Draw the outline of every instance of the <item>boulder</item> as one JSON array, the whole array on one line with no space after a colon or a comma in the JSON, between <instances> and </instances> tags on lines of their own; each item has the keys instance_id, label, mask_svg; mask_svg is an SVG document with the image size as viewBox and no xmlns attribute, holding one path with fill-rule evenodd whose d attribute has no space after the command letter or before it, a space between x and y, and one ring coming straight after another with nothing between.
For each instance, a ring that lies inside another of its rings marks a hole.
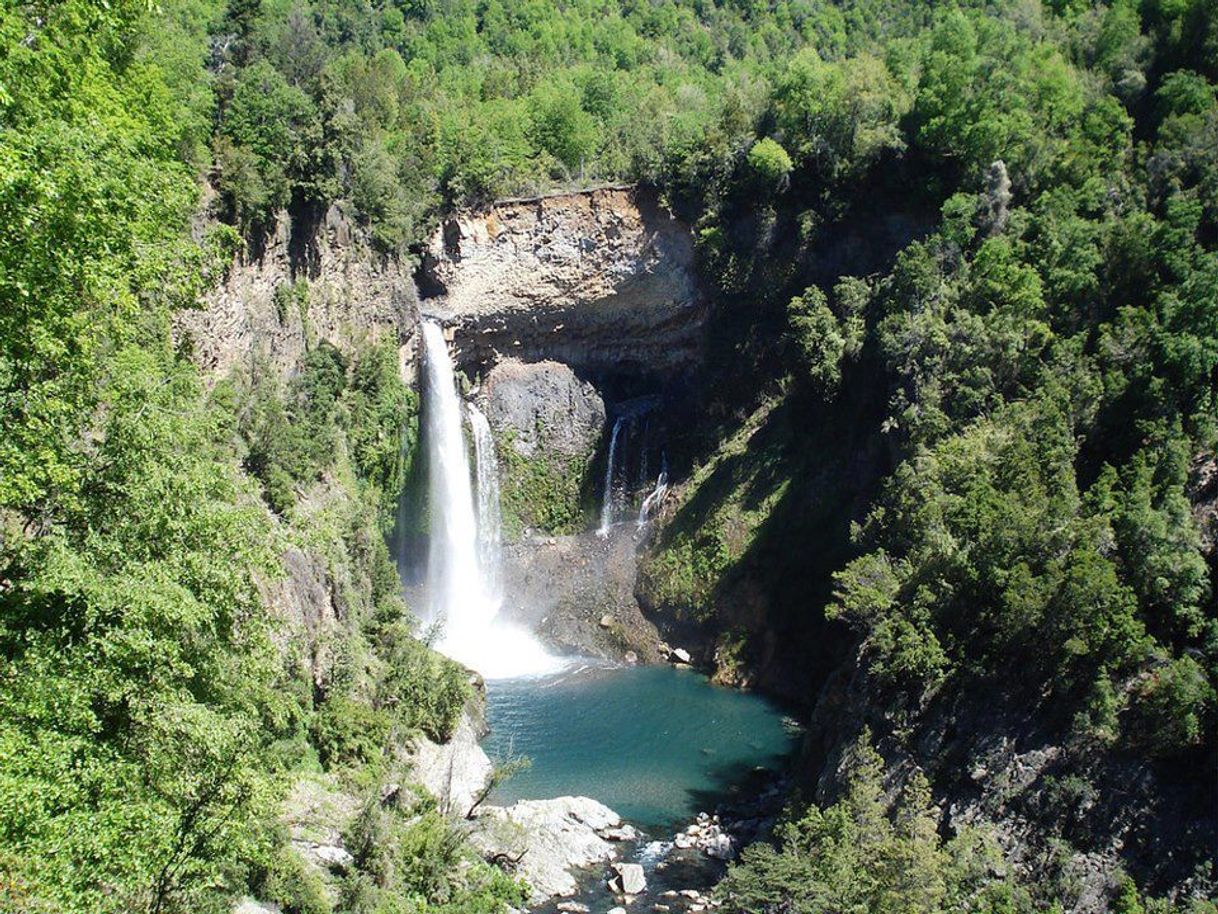
<instances>
[{"instance_id":1,"label":"boulder","mask_svg":"<svg viewBox=\"0 0 1218 914\"><path fill-rule=\"evenodd\" d=\"M682 648L673 648L668 656L670 660L677 663L690 664L692 660L690 653L686 650Z\"/></svg>"},{"instance_id":2,"label":"boulder","mask_svg":"<svg viewBox=\"0 0 1218 914\"><path fill-rule=\"evenodd\" d=\"M479 744L477 729L471 716L463 713L448 743L439 744L420 736L413 745L414 776L422 786L438 800L441 811L463 816L473 803L474 798L490 778L493 766L489 758Z\"/></svg>"},{"instance_id":3,"label":"boulder","mask_svg":"<svg viewBox=\"0 0 1218 914\"><path fill-rule=\"evenodd\" d=\"M568 797L543 800L525 800L506 808L493 806L480 807L470 837L471 842L487 856L503 854L512 859L520 858L516 873L530 886L530 903L538 906L553 897L573 895L579 888L571 869L611 861L617 854L616 847L606 836L619 834L624 824L615 811L588 797Z\"/></svg>"},{"instance_id":4,"label":"boulder","mask_svg":"<svg viewBox=\"0 0 1218 914\"><path fill-rule=\"evenodd\" d=\"M617 842L637 840L640 836L640 832L628 823L618 827L603 829L600 832L601 836L607 840Z\"/></svg>"},{"instance_id":5,"label":"boulder","mask_svg":"<svg viewBox=\"0 0 1218 914\"><path fill-rule=\"evenodd\" d=\"M603 401L591 384L581 381L567 365L552 361L526 363L511 358L500 361L487 376L484 389L489 423L497 432L509 432L513 449L522 456L530 458L540 454L547 457L584 458L594 452L600 440L605 423L606 414Z\"/></svg>"},{"instance_id":6,"label":"boulder","mask_svg":"<svg viewBox=\"0 0 1218 914\"><path fill-rule=\"evenodd\" d=\"M282 914L281 908L277 905L270 903L259 902L252 898L247 897L241 899L232 910L232 914Z\"/></svg>"},{"instance_id":7,"label":"boulder","mask_svg":"<svg viewBox=\"0 0 1218 914\"><path fill-rule=\"evenodd\" d=\"M612 866L620 886L619 892L626 895L638 895L645 891L647 884L643 868L640 864L628 863L617 863Z\"/></svg>"},{"instance_id":8,"label":"boulder","mask_svg":"<svg viewBox=\"0 0 1218 914\"><path fill-rule=\"evenodd\" d=\"M703 846L705 853L712 858L726 861L732 859L735 855L735 849L731 839L727 834L719 833L707 839Z\"/></svg>"},{"instance_id":9,"label":"boulder","mask_svg":"<svg viewBox=\"0 0 1218 914\"><path fill-rule=\"evenodd\" d=\"M326 867L339 873L345 873L354 862L354 858L344 847L337 845L322 844L312 846L312 857Z\"/></svg>"}]
</instances>

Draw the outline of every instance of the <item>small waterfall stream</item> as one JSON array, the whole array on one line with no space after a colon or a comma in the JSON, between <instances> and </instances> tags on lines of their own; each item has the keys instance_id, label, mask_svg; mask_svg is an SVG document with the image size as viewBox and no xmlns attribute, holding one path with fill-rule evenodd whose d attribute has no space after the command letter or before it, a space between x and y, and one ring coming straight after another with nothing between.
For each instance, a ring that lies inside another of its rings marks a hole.
<instances>
[{"instance_id":1,"label":"small waterfall stream","mask_svg":"<svg viewBox=\"0 0 1218 914\"><path fill-rule=\"evenodd\" d=\"M497 469L489 426L480 412L470 406L469 413L476 451L477 513L454 369L440 325L426 321L422 325L424 352L424 429L429 467L430 543L427 581L432 621L443 624L439 650L490 679L544 674L562 667L562 661L548 654L530 633L498 618L502 596L499 589L498 555L500 538Z\"/></svg>"},{"instance_id":2,"label":"small waterfall stream","mask_svg":"<svg viewBox=\"0 0 1218 914\"><path fill-rule=\"evenodd\" d=\"M660 404L659 397L645 396L619 403L609 439L604 476L600 518L597 535L607 539L615 525L633 516L637 518L637 527L642 527L659 504L667 490L668 482L666 458L660 450L661 470L653 485L649 469L650 461L658 447L653 429L652 414ZM637 513L632 513L637 503Z\"/></svg>"},{"instance_id":3,"label":"small waterfall stream","mask_svg":"<svg viewBox=\"0 0 1218 914\"><path fill-rule=\"evenodd\" d=\"M661 469L653 489L646 497L641 504L637 521L637 527L641 528L645 526L650 517L659 506L668 490L668 476L666 456L662 455L661 462Z\"/></svg>"},{"instance_id":4,"label":"small waterfall stream","mask_svg":"<svg viewBox=\"0 0 1218 914\"><path fill-rule=\"evenodd\" d=\"M600 537L605 538L609 535L614 519L614 474L616 463L616 454L619 435L625 420L625 416L619 416L615 421L612 429L607 457L604 484L604 489L600 525L597 532Z\"/></svg>"}]
</instances>

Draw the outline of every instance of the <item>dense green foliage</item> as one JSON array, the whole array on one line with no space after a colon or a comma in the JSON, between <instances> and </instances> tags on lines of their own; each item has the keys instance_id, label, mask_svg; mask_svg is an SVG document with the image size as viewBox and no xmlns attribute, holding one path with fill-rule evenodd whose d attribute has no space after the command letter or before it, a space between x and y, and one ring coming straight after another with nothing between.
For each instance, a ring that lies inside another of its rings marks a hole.
<instances>
[{"instance_id":1,"label":"dense green foliage","mask_svg":"<svg viewBox=\"0 0 1218 914\"><path fill-rule=\"evenodd\" d=\"M556 534L570 534L581 530L587 518L586 499L590 462L585 459L539 452L529 457L518 454L509 435L503 435L497 445L501 466L501 498L504 534L510 540L517 539L527 530Z\"/></svg>"},{"instance_id":2,"label":"dense green foliage","mask_svg":"<svg viewBox=\"0 0 1218 914\"><path fill-rule=\"evenodd\" d=\"M887 745L918 752L919 726L982 694L1038 710L1025 727L1066 744L1079 771L1137 759L1177 781L1185 764L1209 799L1218 743L1218 610L1213 551L1200 534L1213 495L1200 492L1218 442L1218 227L1215 217L1218 33L1213 3L952 7L919 15L896 6L849 30L849 47L803 49L764 74L744 142L707 142L700 167L692 158L665 179L670 199L696 217L702 260L719 294L714 339L724 341L708 373L720 413L748 416L712 426L672 518L643 567L642 594L655 606L718 624L720 654L769 663L788 689L795 669L804 670L811 703L829 667L851 651L833 622L847 622L861 639L856 662ZM761 909L766 883L794 864L782 855L752 868ZM766 620L741 632L742 600ZM886 239L888 210L912 226ZM794 871L814 883L828 877L805 860ZM838 909L812 892L807 910ZM773 642L789 645L785 664L774 660ZM814 844L836 841L815 824ZM1193 856L1208 881L1213 861Z\"/></svg>"},{"instance_id":3,"label":"dense green foliage","mask_svg":"<svg viewBox=\"0 0 1218 914\"><path fill-rule=\"evenodd\" d=\"M399 380L391 345L350 354L317 344L288 382L263 366L205 389L170 324L286 206L302 226L331 202L347 208L386 252L418 241L441 206L553 186L622 179L649 181L694 225L715 308L708 396L725 408L642 580L655 603L712 619L746 575L761 576L786 615L783 645L830 661L832 619L850 623L892 740L911 736L927 709L980 687L1014 683L1037 708L1052 707L1076 752L1213 770L1218 702L1218 596L1190 496L1218 441L1218 11L1213 0L910 3L852 2L381 0L71 0L7 5L0 24L0 617L0 906L17 910L217 912L250 887L301 911L330 906L272 824L287 781L309 766L377 799L407 733L447 734L469 689L459 671L416 641L382 537L387 505L407 474L415 401ZM932 837L924 787L914 780L892 817L880 812L873 759L862 750L855 784L840 805L797 815L775 850L754 850L728 880L724 901L743 910L783 904L795 879L802 910L1020 910L1020 889L1000 898L974 878L983 846ZM347 910L496 910L518 890L466 854L432 809L372 803L350 840L360 852L340 904ZM275 647L266 601L293 550L318 557L343 617L324 670ZM575 523L539 491L573 506L583 467L526 475L508 515L555 530ZM879 223L885 209L911 222L898 243L850 241ZM275 293L281 320L309 308L303 280ZM191 238L203 181L222 224ZM734 625L725 635L732 665L749 662L748 633ZM1113 905L1137 911L1138 892L1122 888Z\"/></svg>"},{"instance_id":4,"label":"dense green foliage","mask_svg":"<svg viewBox=\"0 0 1218 914\"><path fill-rule=\"evenodd\" d=\"M926 778L919 772L910 777L894 803L885 798L884 763L865 734L849 749L842 768L845 787L841 799L822 810L814 806L778 826L776 844L758 843L746 849L740 861L732 866L717 890L723 910L736 914L779 911L807 914L835 911L865 911L871 914L937 914L956 912L979 914L1016 914L1040 910L1063 911L1055 899L1065 894L1047 886L1048 898L1037 898L1013 877L996 843L981 830L966 830L941 843L937 831L938 816ZM1178 907L1161 899L1141 899L1134 883L1125 876L1113 904L1113 911L1213 913L1215 905L1199 900Z\"/></svg>"},{"instance_id":5,"label":"dense green foliage","mask_svg":"<svg viewBox=\"0 0 1218 914\"><path fill-rule=\"evenodd\" d=\"M68 3L8 8L0 21L5 49L0 59L0 214L11 228L0 241L0 700L0 907L7 911L224 911L267 870L295 867L273 822L293 772L320 759L337 775L373 783L410 732L446 736L469 693L463 673L415 640L377 521L402 478L414 399L397 377L395 348L372 348L349 360L325 345L311 350L301 375L282 393L270 376L222 383L209 393L171 334L171 319L223 271L241 239L222 226L194 244L187 230L199 193L190 173L210 119L179 46L153 37L143 3ZM344 658L317 684L277 647L266 595L284 574L281 557L296 544L326 554L347 624L331 647ZM424 902L472 898L465 910L490 910L517 891L489 876L467 887L417 890ZM259 491L281 513L308 501L327 501L299 524L269 514Z\"/></svg>"}]
</instances>

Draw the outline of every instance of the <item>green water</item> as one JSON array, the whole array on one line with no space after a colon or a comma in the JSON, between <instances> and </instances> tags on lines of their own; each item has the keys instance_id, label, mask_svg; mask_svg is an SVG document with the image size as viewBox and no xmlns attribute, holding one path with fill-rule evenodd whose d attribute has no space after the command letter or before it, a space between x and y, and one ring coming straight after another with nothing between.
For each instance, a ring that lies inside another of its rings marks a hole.
<instances>
[{"instance_id":1,"label":"green water","mask_svg":"<svg viewBox=\"0 0 1218 914\"><path fill-rule=\"evenodd\" d=\"M487 699L490 733L482 745L494 760L513 754L529 756L533 765L504 784L492 799L497 803L583 794L603 802L625 818L647 828L662 828L712 808L759 767L780 769L794 749L796 740L778 708L762 697L714 686L698 673L669 667L587 668L548 678L489 682Z\"/></svg>"}]
</instances>

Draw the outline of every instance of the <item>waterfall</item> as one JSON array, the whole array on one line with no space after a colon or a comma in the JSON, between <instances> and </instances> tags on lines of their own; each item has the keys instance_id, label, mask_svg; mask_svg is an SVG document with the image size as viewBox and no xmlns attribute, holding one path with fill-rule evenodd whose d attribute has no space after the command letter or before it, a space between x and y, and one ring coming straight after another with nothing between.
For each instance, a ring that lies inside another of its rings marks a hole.
<instances>
[{"instance_id":1,"label":"waterfall","mask_svg":"<svg viewBox=\"0 0 1218 914\"><path fill-rule=\"evenodd\" d=\"M642 503L637 520L637 525L640 529L645 526L650 515L658 508L668 489L668 477L666 455L662 455L661 462L661 469L654 488L647 496Z\"/></svg>"},{"instance_id":2,"label":"waterfall","mask_svg":"<svg viewBox=\"0 0 1218 914\"><path fill-rule=\"evenodd\" d=\"M422 326L425 354L425 398L424 425L429 471L430 516L431 520L428 580L433 619L443 620L448 634L484 626L494 618L498 608L483 593L478 560L478 535L460 407L453 368L440 325L426 323Z\"/></svg>"},{"instance_id":3,"label":"waterfall","mask_svg":"<svg viewBox=\"0 0 1218 914\"><path fill-rule=\"evenodd\" d=\"M498 543L498 500L493 451L487 427L485 446L479 445L479 422L470 411L476 445L481 452L478 469L480 507L485 496L486 508L476 515L469 460L463 432L461 405L452 362L439 324L424 321L422 328L424 351L424 429L429 467L430 544L428 560L428 587L432 620L443 624L438 650L491 679L551 672L562 664L546 653L532 635L497 618L501 602L496 582L496 570L485 565L483 544Z\"/></svg>"},{"instance_id":4,"label":"waterfall","mask_svg":"<svg viewBox=\"0 0 1218 914\"><path fill-rule=\"evenodd\" d=\"M618 439L625 417L619 416L612 427L604 480L604 490L600 526L597 532L600 537L604 538L608 536L613 523L614 497L613 487L615 462Z\"/></svg>"},{"instance_id":5,"label":"waterfall","mask_svg":"<svg viewBox=\"0 0 1218 914\"><path fill-rule=\"evenodd\" d=\"M477 488L478 556L484 579L484 589L498 601L502 599L501 564L501 528L500 497L497 458L489 424L485 416L471 403L467 407L473 437Z\"/></svg>"}]
</instances>

